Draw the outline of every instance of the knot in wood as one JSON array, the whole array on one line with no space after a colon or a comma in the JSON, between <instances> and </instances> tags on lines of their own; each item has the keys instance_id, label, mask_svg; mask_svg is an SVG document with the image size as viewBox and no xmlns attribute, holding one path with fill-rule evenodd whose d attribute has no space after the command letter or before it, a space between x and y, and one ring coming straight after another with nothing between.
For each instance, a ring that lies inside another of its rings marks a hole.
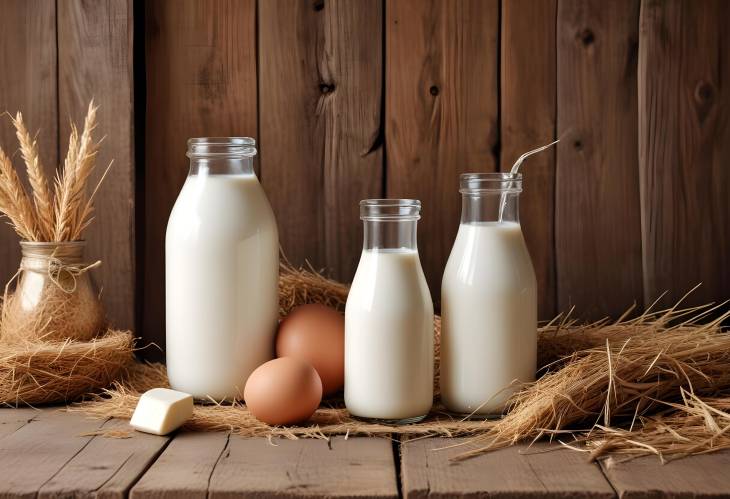
<instances>
[{"instance_id":1,"label":"knot in wood","mask_svg":"<svg viewBox=\"0 0 730 499\"><path fill-rule=\"evenodd\" d=\"M705 105L709 104L713 101L714 97L714 89L712 84L706 81L700 80L696 86L694 95L696 102L700 105Z\"/></svg>"},{"instance_id":2,"label":"knot in wood","mask_svg":"<svg viewBox=\"0 0 730 499\"><path fill-rule=\"evenodd\" d=\"M319 85L320 92L323 94L328 94L334 91L335 86L332 84L323 83Z\"/></svg>"},{"instance_id":3,"label":"knot in wood","mask_svg":"<svg viewBox=\"0 0 730 499\"><path fill-rule=\"evenodd\" d=\"M595 41L595 35L593 31L587 28L578 33L578 37L584 46L588 46L592 45Z\"/></svg>"},{"instance_id":4,"label":"knot in wood","mask_svg":"<svg viewBox=\"0 0 730 499\"><path fill-rule=\"evenodd\" d=\"M436 96L439 95L439 90L438 86L434 85L430 87L429 91L432 96Z\"/></svg>"}]
</instances>

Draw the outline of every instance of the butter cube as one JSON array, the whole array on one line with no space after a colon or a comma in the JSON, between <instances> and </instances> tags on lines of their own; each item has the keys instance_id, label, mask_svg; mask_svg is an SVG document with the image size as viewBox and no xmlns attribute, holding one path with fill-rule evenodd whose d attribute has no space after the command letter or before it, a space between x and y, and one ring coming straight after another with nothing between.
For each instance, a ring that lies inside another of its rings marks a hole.
<instances>
[{"instance_id":1,"label":"butter cube","mask_svg":"<svg viewBox=\"0 0 730 499\"><path fill-rule=\"evenodd\" d=\"M165 388L154 388L144 393L140 398L130 422L131 426L139 431L160 435L165 435L180 427L184 422L192 416L193 408L193 397L189 394Z\"/></svg>"}]
</instances>

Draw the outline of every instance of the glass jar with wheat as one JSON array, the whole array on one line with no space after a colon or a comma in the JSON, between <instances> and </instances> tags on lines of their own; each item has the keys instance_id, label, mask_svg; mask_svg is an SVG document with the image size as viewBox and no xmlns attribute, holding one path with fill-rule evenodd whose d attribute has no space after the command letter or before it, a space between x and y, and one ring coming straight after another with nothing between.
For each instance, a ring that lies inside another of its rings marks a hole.
<instances>
[{"instance_id":1,"label":"glass jar with wheat","mask_svg":"<svg viewBox=\"0 0 730 499\"><path fill-rule=\"evenodd\" d=\"M18 271L5 288L0 329L0 342L41 341L90 340L106 330L106 320L100 296L88 272L102 262L86 263L83 255L85 244L83 233L92 220L94 196L109 167L103 174L93 190L89 192L88 185L95 170L100 141L95 138L97 108L92 101L89 105L82 132L72 124L67 156L52 182L46 177L41 163L37 141L29 132L21 114L17 113L12 120L20 146L20 153L25 165L31 193L27 192L9 156L0 147L0 211L19 236L22 256Z\"/></svg>"}]
</instances>

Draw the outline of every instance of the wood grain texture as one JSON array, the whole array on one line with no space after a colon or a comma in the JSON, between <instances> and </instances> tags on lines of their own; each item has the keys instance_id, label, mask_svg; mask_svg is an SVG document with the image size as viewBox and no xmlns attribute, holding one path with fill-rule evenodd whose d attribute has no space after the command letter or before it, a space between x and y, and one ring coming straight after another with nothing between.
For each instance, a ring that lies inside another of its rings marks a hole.
<instances>
[{"instance_id":1,"label":"wood grain texture","mask_svg":"<svg viewBox=\"0 0 730 499\"><path fill-rule=\"evenodd\" d=\"M559 2L557 25L557 62L558 136L565 136L557 148L556 195L556 248L558 311L565 311L575 305L577 316L594 319L608 315L618 316L635 301L642 305L642 277L637 128L637 56L639 0L619 0L609 7L600 0L566 0Z\"/></svg>"},{"instance_id":2,"label":"wood grain texture","mask_svg":"<svg viewBox=\"0 0 730 499\"><path fill-rule=\"evenodd\" d=\"M643 1L641 13L639 67L639 143L641 184L644 290L647 303L669 290L663 304L672 304L697 283L703 284L690 298L688 305L730 299L730 202L730 62L730 36L727 25L730 14L730 5L724 1L703 0L698 2L666 1Z\"/></svg>"},{"instance_id":3,"label":"wood grain texture","mask_svg":"<svg viewBox=\"0 0 730 499\"><path fill-rule=\"evenodd\" d=\"M194 433L185 432L177 434L165 450L150 468L133 488L129 496L133 499L207 499L209 481L215 467L228 445L229 437L228 433Z\"/></svg>"},{"instance_id":4,"label":"wood grain texture","mask_svg":"<svg viewBox=\"0 0 730 499\"><path fill-rule=\"evenodd\" d=\"M271 498L280 497L299 497L303 495L314 497L366 497L373 498L398 497L393 454L390 440L379 438L353 438L335 437L328 441L313 439L288 440L278 439L271 442L263 438L244 438L232 436L226 450L222 455L210 479L209 498L214 499L241 497Z\"/></svg>"},{"instance_id":5,"label":"wood grain texture","mask_svg":"<svg viewBox=\"0 0 730 499\"><path fill-rule=\"evenodd\" d=\"M600 463L606 476L621 499L638 498L664 498L671 499L712 497L717 498L730 496L730 451L722 451L717 453L689 457L663 464L654 456L644 457L621 463L610 458Z\"/></svg>"},{"instance_id":6,"label":"wood grain texture","mask_svg":"<svg viewBox=\"0 0 730 499\"><path fill-rule=\"evenodd\" d=\"M363 198L381 197L383 166L380 136L382 73L382 0L352 0L291 3L286 0L259 2L260 138L262 179L277 218L282 249L291 262L298 265L308 261L317 268L325 268L333 277L347 282L351 280L359 258L362 240L358 203Z\"/></svg>"},{"instance_id":7,"label":"wood grain texture","mask_svg":"<svg viewBox=\"0 0 730 499\"><path fill-rule=\"evenodd\" d=\"M39 414L38 409L22 408L0 408L0 439L7 435L11 434L33 421Z\"/></svg>"},{"instance_id":8,"label":"wood grain texture","mask_svg":"<svg viewBox=\"0 0 730 499\"><path fill-rule=\"evenodd\" d=\"M170 440L166 437L134 432L130 438L114 439L96 436L79 452L65 464L63 468L40 488L38 499L49 499L61 497L73 497L78 498L87 497L115 499L126 498L129 490L147 469ZM129 429L128 421L110 420L103 425L103 429ZM84 418L82 414L68 414L68 418Z\"/></svg>"},{"instance_id":9,"label":"wood grain texture","mask_svg":"<svg viewBox=\"0 0 730 499\"><path fill-rule=\"evenodd\" d=\"M189 166L185 155L187 138L203 136L257 136L256 69L256 6L254 0L195 0L173 1L155 0L146 2L146 41L147 95L146 116L144 261L141 271L144 277L143 332L146 340L153 341L164 348L165 339L164 249L165 231L170 211L186 177ZM161 358L160 352L150 348L147 354L150 358Z\"/></svg>"},{"instance_id":10,"label":"wood grain texture","mask_svg":"<svg viewBox=\"0 0 730 499\"><path fill-rule=\"evenodd\" d=\"M422 218L419 224L419 253L435 303L439 302L441 277L453 244L460 220L461 200L458 190L460 172L495 171L497 167L493 151L498 137L497 55L499 24L499 6L497 1L483 0L449 1L391 0L386 3L386 121L385 134L387 163L387 196L394 198L416 198L423 202Z\"/></svg>"},{"instance_id":11,"label":"wood grain texture","mask_svg":"<svg viewBox=\"0 0 730 499\"><path fill-rule=\"evenodd\" d=\"M441 448L466 442L468 439L454 439L434 438L417 440L402 443L402 460L403 496L409 498L493 497L508 498L519 498L532 496L561 497L610 498L616 496L597 465L587 462L582 454L566 449L544 452L549 446L540 442L532 446L520 445L498 450L475 458L459 462L450 462L450 458L468 449L468 445L446 449Z\"/></svg>"},{"instance_id":12,"label":"wood grain texture","mask_svg":"<svg viewBox=\"0 0 730 499\"><path fill-rule=\"evenodd\" d=\"M31 133L37 132L41 158L46 172L50 175L54 174L58 163L58 137L56 73L57 69L56 38L56 3L45 0L4 0L0 6L0 69L0 113L7 111L12 114L21 111ZM0 283L4 285L17 270L20 260L19 238L4 220L0 224ZM13 127L7 117L1 117L0 122L0 145L9 156L13 157L16 168L24 169Z\"/></svg>"},{"instance_id":13,"label":"wood grain texture","mask_svg":"<svg viewBox=\"0 0 730 499\"><path fill-rule=\"evenodd\" d=\"M95 199L94 220L85 235L88 244L86 254L89 261L102 260L102 266L95 272L110 323L117 328L132 329L135 325L135 180L133 125L134 121L132 56L133 13L131 0L70 0L58 3L58 47L59 73L58 77L60 142L62 154L66 153L70 131L70 119L82 127L89 102L93 98L99 107L97 138L105 136L97 160L97 171L90 180L90 190L94 188L112 160L113 164Z\"/></svg>"},{"instance_id":14,"label":"wood grain texture","mask_svg":"<svg viewBox=\"0 0 730 499\"><path fill-rule=\"evenodd\" d=\"M534 1L530 0L503 0L502 5L501 25L500 100L501 105L500 136L501 148L500 171L509 171L518 157L525 152L555 139L556 115L556 68L555 27L557 0ZM555 178L555 150L551 149L530 158L521 168L524 177L523 192L520 197L520 221L537 277L538 287L538 314L540 319L552 319L556 312L556 290L554 236Z\"/></svg>"},{"instance_id":15,"label":"wood grain texture","mask_svg":"<svg viewBox=\"0 0 730 499\"><path fill-rule=\"evenodd\" d=\"M41 411L32 421L16 431L0 439L0 498L35 498L40 488L50 480L89 443L92 437L82 435L98 429L103 422L90 420L78 415L73 415L60 411L56 408L49 408Z\"/></svg>"}]
</instances>

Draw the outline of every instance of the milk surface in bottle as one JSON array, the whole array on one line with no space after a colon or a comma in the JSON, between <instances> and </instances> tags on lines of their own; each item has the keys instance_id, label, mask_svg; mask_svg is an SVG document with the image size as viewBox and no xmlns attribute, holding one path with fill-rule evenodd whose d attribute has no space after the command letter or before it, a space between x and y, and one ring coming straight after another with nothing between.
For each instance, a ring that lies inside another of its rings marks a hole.
<instances>
[{"instance_id":1,"label":"milk surface in bottle","mask_svg":"<svg viewBox=\"0 0 730 499\"><path fill-rule=\"evenodd\" d=\"M521 174L493 173L489 174L466 174L461 176L462 218L458 233L443 276L442 290L441 375L440 379L441 399L447 409L459 413L481 415L501 415L508 399L525 382L534 381L536 368L537 324L537 295L535 274L519 223L518 212L518 197L522 187Z\"/></svg>"},{"instance_id":2,"label":"milk surface in bottle","mask_svg":"<svg viewBox=\"0 0 730 499\"><path fill-rule=\"evenodd\" d=\"M273 357L273 341L278 318L278 237L275 218L269 203L252 167L256 152L254 140L249 138L202 138L189 140L190 172L174 206L168 222L166 237L166 349L168 375L172 389L189 393L198 398L228 399L241 398L246 380L254 369Z\"/></svg>"},{"instance_id":3,"label":"milk surface in bottle","mask_svg":"<svg viewBox=\"0 0 730 499\"><path fill-rule=\"evenodd\" d=\"M361 202L361 217L364 223L364 245L359 264L347 299L345 317L345 402L348 410L353 416L399 423L421 420L430 410L433 398L433 306L427 284L421 266L416 243L416 226L420 211L420 202L415 200L366 200Z\"/></svg>"}]
</instances>

